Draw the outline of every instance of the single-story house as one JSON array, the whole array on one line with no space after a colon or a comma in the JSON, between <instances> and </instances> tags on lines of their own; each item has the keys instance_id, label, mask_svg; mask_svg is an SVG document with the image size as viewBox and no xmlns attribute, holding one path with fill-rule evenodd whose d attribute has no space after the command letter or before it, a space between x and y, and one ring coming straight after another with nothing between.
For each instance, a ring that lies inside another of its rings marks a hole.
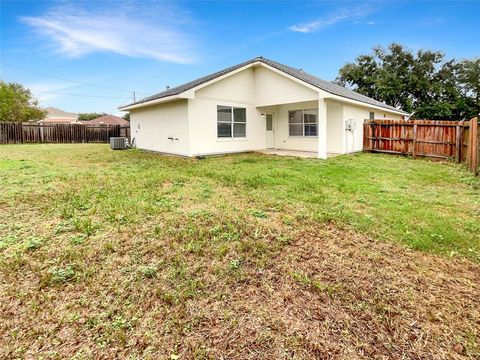
<instances>
[{"instance_id":1,"label":"single-story house","mask_svg":"<svg viewBox=\"0 0 480 360\"><path fill-rule=\"evenodd\" d=\"M47 113L44 119L38 121L37 123L42 124L75 124L82 123L78 119L78 114L65 111L57 108L52 107L48 107L43 109Z\"/></svg>"},{"instance_id":2,"label":"single-story house","mask_svg":"<svg viewBox=\"0 0 480 360\"><path fill-rule=\"evenodd\" d=\"M327 158L327 153L342 154L362 150L364 119L375 118L403 119L408 113L330 82L322 80L301 70L261 57L253 59L159 93L119 108L130 113L131 136L137 148L185 156L196 156L276 149L312 152L319 158Z\"/></svg>"},{"instance_id":3,"label":"single-story house","mask_svg":"<svg viewBox=\"0 0 480 360\"><path fill-rule=\"evenodd\" d=\"M84 124L88 125L92 125L111 126L116 125L125 126L129 126L130 123L126 120L120 117L119 117L112 115L104 115L88 121L83 121Z\"/></svg>"}]
</instances>

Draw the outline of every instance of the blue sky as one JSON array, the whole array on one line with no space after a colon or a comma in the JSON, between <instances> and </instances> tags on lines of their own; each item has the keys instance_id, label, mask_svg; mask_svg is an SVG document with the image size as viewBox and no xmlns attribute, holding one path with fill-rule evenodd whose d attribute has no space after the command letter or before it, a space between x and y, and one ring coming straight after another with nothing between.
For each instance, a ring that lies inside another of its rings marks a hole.
<instances>
[{"instance_id":1,"label":"blue sky","mask_svg":"<svg viewBox=\"0 0 480 360\"><path fill-rule=\"evenodd\" d=\"M131 92L136 90L137 98L163 90L167 85L174 86L254 57L263 56L303 69L324 79L334 80L340 67L360 54L369 53L374 46L398 42L414 50L423 48L443 51L450 58L470 58L480 56L480 1L375 1L363 2L341 1L294 1L223 2L209 1L152 2L146 1L23 1L1 0L0 76L2 80L21 83L30 88L44 106L55 106L68 111L117 113L117 105L128 103L132 98Z\"/></svg>"}]
</instances>

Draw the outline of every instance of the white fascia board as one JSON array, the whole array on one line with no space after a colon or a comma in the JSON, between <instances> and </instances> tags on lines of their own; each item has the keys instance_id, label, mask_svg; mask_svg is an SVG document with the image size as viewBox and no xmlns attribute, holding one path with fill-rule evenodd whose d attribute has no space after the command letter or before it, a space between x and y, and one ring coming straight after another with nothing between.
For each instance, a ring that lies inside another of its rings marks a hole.
<instances>
[{"instance_id":1,"label":"white fascia board","mask_svg":"<svg viewBox=\"0 0 480 360\"><path fill-rule=\"evenodd\" d=\"M388 109L380 106L374 105L360 101L336 95L330 93L326 93L329 95L324 98L329 99L336 100L341 102L348 103L359 106L364 107L380 110L384 112L388 112L398 114L404 116L409 116L411 115L407 113L400 110L398 110Z\"/></svg>"},{"instance_id":2,"label":"white fascia board","mask_svg":"<svg viewBox=\"0 0 480 360\"><path fill-rule=\"evenodd\" d=\"M164 97L157 99L140 103L135 104L128 106L118 107L118 110L123 111L128 111L144 107L146 107L162 103L183 99L188 99L188 97L182 96L183 94L182 92L181 94Z\"/></svg>"}]
</instances>

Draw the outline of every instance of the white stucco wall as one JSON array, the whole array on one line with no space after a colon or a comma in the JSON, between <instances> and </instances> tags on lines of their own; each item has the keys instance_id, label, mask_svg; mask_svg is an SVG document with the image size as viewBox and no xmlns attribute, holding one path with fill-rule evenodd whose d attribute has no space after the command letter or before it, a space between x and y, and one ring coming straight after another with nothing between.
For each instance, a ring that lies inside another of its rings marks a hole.
<instances>
[{"instance_id":1,"label":"white stucco wall","mask_svg":"<svg viewBox=\"0 0 480 360\"><path fill-rule=\"evenodd\" d=\"M266 149L265 132L265 119L261 117L261 113L251 104L221 100L193 99L189 101L190 124L189 124L191 144L190 145L191 156L228 153L261 150ZM246 138L217 138L217 105L220 105L246 108Z\"/></svg>"},{"instance_id":2,"label":"white stucco wall","mask_svg":"<svg viewBox=\"0 0 480 360\"><path fill-rule=\"evenodd\" d=\"M331 101L326 101L327 109L327 153L333 153L340 154L345 153L345 130L343 115L343 107L342 103Z\"/></svg>"},{"instance_id":3,"label":"white stucco wall","mask_svg":"<svg viewBox=\"0 0 480 360\"><path fill-rule=\"evenodd\" d=\"M255 91L255 101L258 106L267 106L299 102L312 101L317 100L319 96L319 91L310 89L299 83L262 66L254 67Z\"/></svg>"},{"instance_id":4,"label":"white stucco wall","mask_svg":"<svg viewBox=\"0 0 480 360\"><path fill-rule=\"evenodd\" d=\"M195 98L188 101L189 113L190 152L192 156L261 150L266 148L265 135L265 120L255 105L255 87L254 70L250 68L195 91ZM217 138L217 109L218 105L246 108L246 138Z\"/></svg>"},{"instance_id":5,"label":"white stucco wall","mask_svg":"<svg viewBox=\"0 0 480 360\"><path fill-rule=\"evenodd\" d=\"M187 100L183 100L137 109L130 112L131 135L135 140L135 146L140 149L187 156L189 155L188 118L188 105ZM170 136L179 140L168 140Z\"/></svg>"},{"instance_id":6,"label":"white stucco wall","mask_svg":"<svg viewBox=\"0 0 480 360\"><path fill-rule=\"evenodd\" d=\"M370 111L375 112L375 118L396 119L401 119L403 116L386 111L382 111L375 109L369 108L368 105L364 106L360 106L344 103L343 103L343 118L344 122L350 119L354 119L356 122L356 128L354 132L345 131L344 139L345 143L345 148L344 152L363 151L363 124L365 119L369 119Z\"/></svg>"},{"instance_id":7,"label":"white stucco wall","mask_svg":"<svg viewBox=\"0 0 480 360\"><path fill-rule=\"evenodd\" d=\"M255 103L255 80L253 68L247 68L247 69L229 76L220 81L211 84L205 87L201 88L195 92L195 99L201 99L216 100L236 102L254 105Z\"/></svg>"}]
</instances>

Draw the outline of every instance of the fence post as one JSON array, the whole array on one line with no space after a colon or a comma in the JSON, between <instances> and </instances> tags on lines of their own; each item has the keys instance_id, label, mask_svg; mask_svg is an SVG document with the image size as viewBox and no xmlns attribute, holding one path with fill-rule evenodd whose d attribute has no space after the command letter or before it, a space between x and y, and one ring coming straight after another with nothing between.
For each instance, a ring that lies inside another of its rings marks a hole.
<instances>
[{"instance_id":1,"label":"fence post","mask_svg":"<svg viewBox=\"0 0 480 360\"><path fill-rule=\"evenodd\" d=\"M25 141L24 131L23 127L23 123L19 122L18 125L20 132L21 139L21 143L24 143Z\"/></svg>"},{"instance_id":2,"label":"fence post","mask_svg":"<svg viewBox=\"0 0 480 360\"><path fill-rule=\"evenodd\" d=\"M461 162L462 143L463 127L463 122L462 120L461 125L460 124L456 126L456 139L455 158L456 162L459 163Z\"/></svg>"},{"instance_id":3,"label":"fence post","mask_svg":"<svg viewBox=\"0 0 480 360\"><path fill-rule=\"evenodd\" d=\"M412 156L415 157L416 157L416 153L417 135L417 124L415 123L413 127L413 139L412 152Z\"/></svg>"},{"instance_id":4,"label":"fence post","mask_svg":"<svg viewBox=\"0 0 480 360\"><path fill-rule=\"evenodd\" d=\"M363 129L363 151L367 151L371 150L369 149L370 147L368 143L368 138L369 134L368 133L369 129L369 125L366 120L364 120Z\"/></svg>"},{"instance_id":5,"label":"fence post","mask_svg":"<svg viewBox=\"0 0 480 360\"><path fill-rule=\"evenodd\" d=\"M476 156L476 162L475 175L477 175L479 174L480 162L480 139L479 122L478 118L475 118L476 126L477 137L476 140L476 151L477 149Z\"/></svg>"},{"instance_id":6,"label":"fence post","mask_svg":"<svg viewBox=\"0 0 480 360\"><path fill-rule=\"evenodd\" d=\"M470 143L469 149L470 155L470 170L476 175L478 172L478 163L480 159L478 158L479 146L478 122L478 118L474 118L470 120L470 139L469 143Z\"/></svg>"}]
</instances>

